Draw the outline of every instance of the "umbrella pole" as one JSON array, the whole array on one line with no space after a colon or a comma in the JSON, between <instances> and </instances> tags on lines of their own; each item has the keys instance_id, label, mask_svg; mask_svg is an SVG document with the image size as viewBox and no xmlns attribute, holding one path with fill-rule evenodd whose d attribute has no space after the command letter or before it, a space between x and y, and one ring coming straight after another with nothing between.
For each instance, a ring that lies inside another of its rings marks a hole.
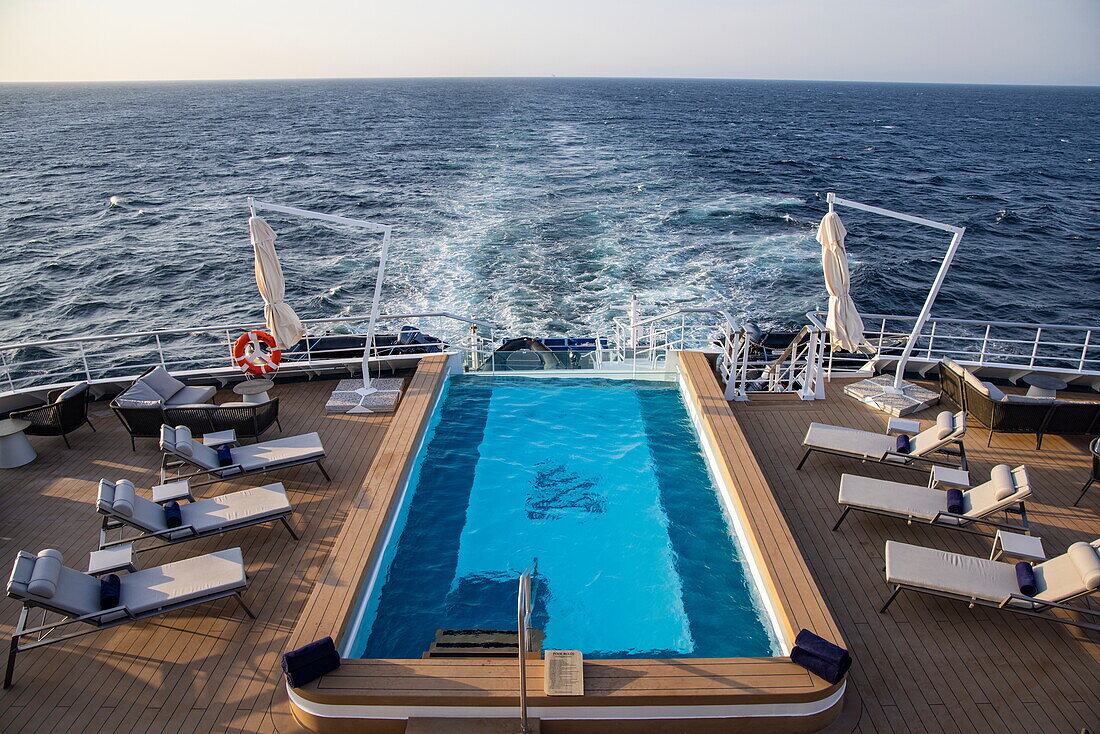
<instances>
[{"instance_id":1,"label":"umbrella pole","mask_svg":"<svg viewBox=\"0 0 1100 734\"><path fill-rule=\"evenodd\" d=\"M898 394L903 392L903 379L905 367L920 335L929 317L932 306L937 297L953 259L961 243L965 228L958 228L953 234L950 245L912 331L898 363L891 392Z\"/></svg>"}]
</instances>

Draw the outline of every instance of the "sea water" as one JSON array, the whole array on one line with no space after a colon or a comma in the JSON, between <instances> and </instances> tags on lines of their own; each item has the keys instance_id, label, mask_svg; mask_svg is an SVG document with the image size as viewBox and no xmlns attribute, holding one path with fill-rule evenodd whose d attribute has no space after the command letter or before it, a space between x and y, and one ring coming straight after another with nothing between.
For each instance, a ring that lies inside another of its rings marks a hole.
<instances>
[{"instance_id":1,"label":"sea water","mask_svg":"<svg viewBox=\"0 0 1100 734\"><path fill-rule=\"evenodd\" d=\"M622 79L422 79L0 86L0 330L5 341L262 320L263 303L255 288L245 196L392 224L395 230L383 298L385 311L444 310L496 321L516 333L603 333L633 293L644 303L714 305L767 326L802 325L805 312L826 305L815 231L828 192L968 228L935 310L940 316L1059 323L1097 323L1100 313L1100 90L1088 88ZM287 280L287 301L305 318L368 312L379 243L361 232L270 214ZM917 314L948 242L943 233L845 210L854 300L864 313Z\"/></svg>"}]
</instances>

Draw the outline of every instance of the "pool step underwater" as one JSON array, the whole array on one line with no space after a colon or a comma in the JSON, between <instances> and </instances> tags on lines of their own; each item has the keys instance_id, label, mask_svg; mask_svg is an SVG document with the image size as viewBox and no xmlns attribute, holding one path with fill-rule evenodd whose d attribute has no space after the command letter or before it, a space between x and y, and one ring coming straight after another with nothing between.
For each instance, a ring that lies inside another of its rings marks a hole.
<instances>
[{"instance_id":1,"label":"pool step underwater","mask_svg":"<svg viewBox=\"0 0 1100 734\"><path fill-rule=\"evenodd\" d=\"M518 635L516 630L458 629L441 629L436 631L436 635L428 651L424 654L424 658L506 657L515 658L518 651ZM531 645L531 653L537 657L541 654L544 635L541 630L531 629L528 634Z\"/></svg>"}]
</instances>

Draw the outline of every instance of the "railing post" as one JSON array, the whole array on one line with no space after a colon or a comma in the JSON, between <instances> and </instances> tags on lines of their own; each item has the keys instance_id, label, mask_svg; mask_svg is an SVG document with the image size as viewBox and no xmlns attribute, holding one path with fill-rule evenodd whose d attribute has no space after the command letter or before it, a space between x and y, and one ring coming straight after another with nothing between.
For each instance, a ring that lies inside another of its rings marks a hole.
<instances>
[{"instance_id":1,"label":"railing post","mask_svg":"<svg viewBox=\"0 0 1100 734\"><path fill-rule=\"evenodd\" d=\"M14 391L15 388L7 358L5 353L0 353L0 360L3 364L5 372L5 376L9 386L9 390Z\"/></svg>"},{"instance_id":2,"label":"railing post","mask_svg":"<svg viewBox=\"0 0 1100 734\"><path fill-rule=\"evenodd\" d=\"M815 357L815 362L816 366L815 370L814 393L815 399L825 399L825 387L822 372L826 351L826 340L824 334L819 333L818 340L818 353Z\"/></svg>"},{"instance_id":3,"label":"railing post","mask_svg":"<svg viewBox=\"0 0 1100 734\"><path fill-rule=\"evenodd\" d=\"M1082 347L1081 357L1079 363L1079 371L1083 372L1087 361L1087 355L1090 344L1092 329L1086 331L1085 338Z\"/></svg>"},{"instance_id":4,"label":"railing post","mask_svg":"<svg viewBox=\"0 0 1100 734\"><path fill-rule=\"evenodd\" d=\"M1042 331L1042 327L1038 327L1036 330L1032 353L1031 358L1029 362L1029 368L1034 366Z\"/></svg>"},{"instance_id":5,"label":"railing post","mask_svg":"<svg viewBox=\"0 0 1100 734\"><path fill-rule=\"evenodd\" d=\"M87 360L83 342L78 342L82 362L86 380L90 382L92 379L90 372L89 366Z\"/></svg>"},{"instance_id":6,"label":"railing post","mask_svg":"<svg viewBox=\"0 0 1100 734\"><path fill-rule=\"evenodd\" d=\"M979 358L979 364L984 364L988 343L991 325L987 324L984 332L981 351Z\"/></svg>"},{"instance_id":7,"label":"railing post","mask_svg":"<svg viewBox=\"0 0 1100 734\"><path fill-rule=\"evenodd\" d=\"M161 340L159 334L156 334L155 337L156 346L160 363L163 368L167 369L167 364L166 366Z\"/></svg>"},{"instance_id":8,"label":"railing post","mask_svg":"<svg viewBox=\"0 0 1100 734\"><path fill-rule=\"evenodd\" d=\"M926 359L931 360L932 356L933 347L938 321L933 320L931 329L928 337L929 341L928 348L926 351Z\"/></svg>"}]
</instances>

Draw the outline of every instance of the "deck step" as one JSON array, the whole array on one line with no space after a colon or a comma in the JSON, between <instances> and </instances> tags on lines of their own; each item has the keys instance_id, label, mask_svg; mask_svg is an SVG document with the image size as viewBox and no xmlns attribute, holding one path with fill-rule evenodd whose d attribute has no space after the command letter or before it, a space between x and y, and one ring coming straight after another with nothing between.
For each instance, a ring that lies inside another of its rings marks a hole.
<instances>
[{"instance_id":1,"label":"deck step","mask_svg":"<svg viewBox=\"0 0 1100 734\"><path fill-rule=\"evenodd\" d=\"M520 718L460 718L438 717L422 717L420 718L409 718L405 730L406 734L517 734L521 731ZM528 717L528 734L540 734L540 721L536 718Z\"/></svg>"},{"instance_id":2,"label":"deck step","mask_svg":"<svg viewBox=\"0 0 1100 734\"><path fill-rule=\"evenodd\" d=\"M518 652L518 635L516 630L458 629L439 629L428 651L424 654L424 658L504 657L515 658ZM529 633L532 651L537 654L541 651L543 636L542 630L532 629Z\"/></svg>"}]
</instances>

